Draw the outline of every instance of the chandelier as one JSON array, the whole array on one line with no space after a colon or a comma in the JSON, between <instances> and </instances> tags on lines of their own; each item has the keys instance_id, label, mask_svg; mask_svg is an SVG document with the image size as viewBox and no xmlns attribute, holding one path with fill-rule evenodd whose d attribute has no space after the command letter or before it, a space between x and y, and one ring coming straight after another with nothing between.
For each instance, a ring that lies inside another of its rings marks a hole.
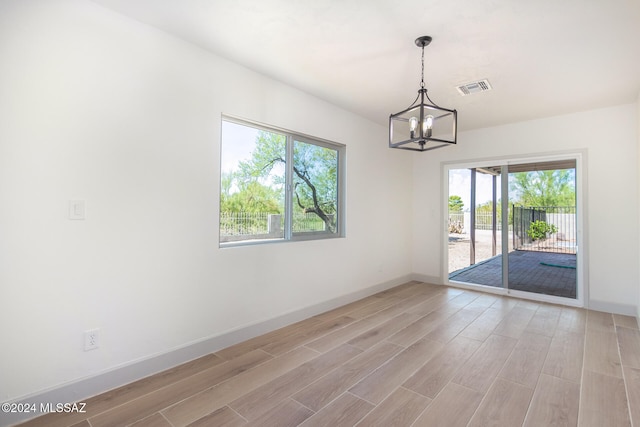
<instances>
[{"instance_id":1,"label":"chandelier","mask_svg":"<svg viewBox=\"0 0 640 427\"><path fill-rule=\"evenodd\" d=\"M452 144L456 144L457 136L457 111L437 106L428 96L424 81L424 49L433 39L429 36L423 36L415 39L415 44L422 49L422 76L418 95L412 104L406 109L389 117L389 147L417 151L427 151L443 147Z\"/></svg>"}]
</instances>

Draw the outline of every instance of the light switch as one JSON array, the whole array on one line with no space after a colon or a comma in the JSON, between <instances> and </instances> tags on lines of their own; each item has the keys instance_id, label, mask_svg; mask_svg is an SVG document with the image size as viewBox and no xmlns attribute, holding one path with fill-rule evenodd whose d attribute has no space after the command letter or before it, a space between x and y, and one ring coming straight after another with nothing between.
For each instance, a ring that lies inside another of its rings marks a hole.
<instances>
[{"instance_id":1,"label":"light switch","mask_svg":"<svg viewBox=\"0 0 640 427\"><path fill-rule=\"evenodd\" d=\"M85 200L69 200L69 220L85 220Z\"/></svg>"}]
</instances>

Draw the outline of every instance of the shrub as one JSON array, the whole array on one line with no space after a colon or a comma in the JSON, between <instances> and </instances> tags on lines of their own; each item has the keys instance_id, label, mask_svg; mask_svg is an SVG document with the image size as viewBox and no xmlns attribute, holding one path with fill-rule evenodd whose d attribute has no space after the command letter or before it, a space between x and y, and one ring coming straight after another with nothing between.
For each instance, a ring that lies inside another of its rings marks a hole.
<instances>
[{"instance_id":1,"label":"shrub","mask_svg":"<svg viewBox=\"0 0 640 427\"><path fill-rule=\"evenodd\" d=\"M534 241L546 238L550 234L557 233L557 228L555 225L546 223L545 221L538 220L530 223L530 227L527 231L527 235Z\"/></svg>"},{"instance_id":2,"label":"shrub","mask_svg":"<svg viewBox=\"0 0 640 427\"><path fill-rule=\"evenodd\" d=\"M462 233L464 228L462 222L458 220L452 220L450 217L449 222L448 229L449 233L461 234Z\"/></svg>"}]
</instances>

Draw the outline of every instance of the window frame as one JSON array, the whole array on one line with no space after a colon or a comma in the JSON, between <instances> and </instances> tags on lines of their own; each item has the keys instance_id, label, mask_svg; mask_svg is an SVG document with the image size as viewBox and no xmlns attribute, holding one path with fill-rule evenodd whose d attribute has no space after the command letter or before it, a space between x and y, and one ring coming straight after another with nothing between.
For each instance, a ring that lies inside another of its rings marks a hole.
<instances>
[{"instance_id":1,"label":"window frame","mask_svg":"<svg viewBox=\"0 0 640 427\"><path fill-rule=\"evenodd\" d=\"M230 115L223 114L221 118L220 135L220 159L219 178L222 179L223 142L222 123L227 122L242 126L253 128L261 131L277 133L285 136L285 182L284 189L285 193L284 202L284 232L282 238L262 239L253 239L225 242L220 241L220 201L222 193L221 180L218 190L218 239L220 248L250 245L255 245L297 241L320 240L339 238L345 237L345 226L346 160L346 145L302 133L289 130ZM293 232L293 217L294 205L293 187L294 173L293 169L294 149L295 142L313 145L336 151L337 172L336 181L337 188L336 209L336 230L333 234L320 231L298 232Z\"/></svg>"}]
</instances>

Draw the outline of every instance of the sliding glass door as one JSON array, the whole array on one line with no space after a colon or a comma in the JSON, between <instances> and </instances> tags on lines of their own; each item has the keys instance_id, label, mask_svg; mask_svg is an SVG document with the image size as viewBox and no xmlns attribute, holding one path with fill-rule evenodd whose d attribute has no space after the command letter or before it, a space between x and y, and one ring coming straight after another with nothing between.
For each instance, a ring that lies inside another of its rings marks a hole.
<instances>
[{"instance_id":1,"label":"sliding glass door","mask_svg":"<svg viewBox=\"0 0 640 427\"><path fill-rule=\"evenodd\" d=\"M577 299L577 256L578 240L577 235L576 182L576 159L567 160L509 165L508 169L509 189L509 205L511 229L512 250L509 256L508 280L510 289L572 299Z\"/></svg>"},{"instance_id":2,"label":"sliding glass door","mask_svg":"<svg viewBox=\"0 0 640 427\"><path fill-rule=\"evenodd\" d=\"M484 166L480 167L449 169L448 248L448 271L450 280L502 288L504 286L502 275L502 229L500 197L502 185L500 178L500 166Z\"/></svg>"},{"instance_id":3,"label":"sliding glass door","mask_svg":"<svg viewBox=\"0 0 640 427\"><path fill-rule=\"evenodd\" d=\"M488 287L504 292L521 293L541 299L561 298L575 300L579 298L578 231L578 203L577 192L578 162L576 156L563 159L544 159L539 161L474 164L463 167L453 165L447 168L448 188L447 231L447 269L449 281L453 284Z\"/></svg>"}]
</instances>

